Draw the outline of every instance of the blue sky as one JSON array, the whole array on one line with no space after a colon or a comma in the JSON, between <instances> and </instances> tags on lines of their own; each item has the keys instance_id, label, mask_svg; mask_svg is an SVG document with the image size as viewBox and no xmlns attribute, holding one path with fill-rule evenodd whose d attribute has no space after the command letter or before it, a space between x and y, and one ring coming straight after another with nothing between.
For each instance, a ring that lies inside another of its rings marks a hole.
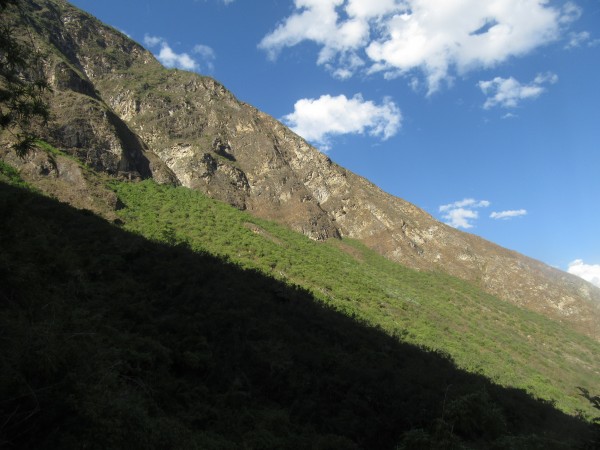
<instances>
[{"instance_id":1,"label":"blue sky","mask_svg":"<svg viewBox=\"0 0 600 450\"><path fill-rule=\"evenodd\" d=\"M124 32L153 52L163 64L213 76L241 99L283 121L341 165L365 177L388 192L412 202L446 223L600 284L600 88L600 3L596 0L557 1L535 0L292 0L178 0L174 3L157 0L76 0L72 3Z\"/></svg>"}]
</instances>

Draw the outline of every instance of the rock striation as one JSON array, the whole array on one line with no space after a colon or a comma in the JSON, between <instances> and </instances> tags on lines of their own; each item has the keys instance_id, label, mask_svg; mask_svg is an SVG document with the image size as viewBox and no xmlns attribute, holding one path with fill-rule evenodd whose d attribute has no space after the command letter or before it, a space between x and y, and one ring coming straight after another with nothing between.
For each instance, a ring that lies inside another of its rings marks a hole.
<instances>
[{"instance_id":1,"label":"rock striation","mask_svg":"<svg viewBox=\"0 0 600 450\"><path fill-rule=\"evenodd\" d=\"M151 177L161 183L174 183L198 190L262 218L277 221L316 240L335 238L357 239L392 260L415 269L444 272L472 282L498 297L568 324L600 340L600 289L576 277L467 233L449 227L409 202L386 193L373 184L336 164L274 118L241 101L214 79L175 69L167 70L146 50L125 36L62 0L26 0L27 21L40 45L47 53L47 73L54 90L50 102L54 118L44 135L49 142L93 168L111 175L133 179Z\"/></svg>"}]
</instances>

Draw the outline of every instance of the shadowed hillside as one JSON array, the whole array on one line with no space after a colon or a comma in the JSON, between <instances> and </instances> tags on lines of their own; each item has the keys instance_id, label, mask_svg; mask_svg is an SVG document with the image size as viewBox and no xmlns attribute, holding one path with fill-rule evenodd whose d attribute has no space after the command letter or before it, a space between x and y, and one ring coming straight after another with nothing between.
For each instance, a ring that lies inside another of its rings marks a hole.
<instances>
[{"instance_id":1,"label":"shadowed hillside","mask_svg":"<svg viewBox=\"0 0 600 450\"><path fill-rule=\"evenodd\" d=\"M395 448L398 443L408 448L461 445L471 448L569 448L588 439L589 426L554 409L550 404L533 400L521 391L498 387L480 376L461 372L447 357L412 346L326 306L307 292L203 253L194 252L184 245L170 246L143 239L89 214L4 183L0 184L0 331L0 424L0 444L21 448Z\"/></svg>"}]
</instances>

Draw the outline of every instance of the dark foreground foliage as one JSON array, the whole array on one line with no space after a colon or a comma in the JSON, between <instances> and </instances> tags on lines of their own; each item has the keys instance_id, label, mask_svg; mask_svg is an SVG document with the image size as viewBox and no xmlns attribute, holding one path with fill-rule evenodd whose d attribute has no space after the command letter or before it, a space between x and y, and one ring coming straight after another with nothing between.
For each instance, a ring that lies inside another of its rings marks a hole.
<instances>
[{"instance_id":1,"label":"dark foreground foliage","mask_svg":"<svg viewBox=\"0 0 600 450\"><path fill-rule=\"evenodd\" d=\"M500 388L480 376L460 371L448 358L403 342L323 305L307 292L180 245L170 246L148 241L90 215L25 190L0 183L0 445L9 448L109 448L288 449L499 448L577 448L589 440L589 425L555 410L550 404L533 400L522 391Z\"/></svg>"}]
</instances>

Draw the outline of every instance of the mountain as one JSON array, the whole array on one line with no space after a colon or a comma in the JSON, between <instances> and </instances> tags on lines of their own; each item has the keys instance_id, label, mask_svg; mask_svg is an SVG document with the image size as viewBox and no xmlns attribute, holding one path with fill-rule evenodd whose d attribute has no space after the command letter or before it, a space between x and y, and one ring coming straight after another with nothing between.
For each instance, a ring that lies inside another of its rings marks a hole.
<instances>
[{"instance_id":1,"label":"mountain","mask_svg":"<svg viewBox=\"0 0 600 450\"><path fill-rule=\"evenodd\" d=\"M215 80L190 73L164 69L151 54L123 35L64 2L26 2L39 40L50 43L47 72L54 90L51 105L54 121L45 137L53 144L94 168L115 175L153 178L160 182L175 182L200 191L264 218L275 220L316 239L345 236L357 239L391 259L413 268L442 271L477 283L487 291L512 302L566 322L595 337L600 337L600 290L579 279L440 223L414 205L385 193L366 180L340 167L273 118L238 100Z\"/></svg>"},{"instance_id":2,"label":"mountain","mask_svg":"<svg viewBox=\"0 0 600 450\"><path fill-rule=\"evenodd\" d=\"M39 132L38 148L21 159L6 145L9 135L0 136L0 325L0 445L31 448L315 448L570 448L590 442L589 420L596 415L594 394L599 393L598 290L581 280L438 222L415 206L385 193L369 182L341 168L274 119L238 100L214 79L161 67L151 54L119 32L60 0L25 0L3 20L45 52L45 71L54 90L47 95L53 118ZM33 189L49 194L63 203L34 194Z\"/></svg>"},{"instance_id":3,"label":"mountain","mask_svg":"<svg viewBox=\"0 0 600 450\"><path fill-rule=\"evenodd\" d=\"M124 35L63 1L38 0L25 2L29 24L35 31L34 37L48 54L46 71L54 91L50 103L54 120L43 134L47 141L95 169L117 176L132 178L152 178L162 183L174 183L198 190L260 217L276 221L317 240L345 237L356 239L390 259L419 270L441 271L475 283L488 292L513 303L569 324L596 339L600 338L600 289L576 277L443 224L411 203L385 193L367 180L337 165L275 119L236 98L215 80L192 73L166 69L147 51Z\"/></svg>"}]
</instances>

